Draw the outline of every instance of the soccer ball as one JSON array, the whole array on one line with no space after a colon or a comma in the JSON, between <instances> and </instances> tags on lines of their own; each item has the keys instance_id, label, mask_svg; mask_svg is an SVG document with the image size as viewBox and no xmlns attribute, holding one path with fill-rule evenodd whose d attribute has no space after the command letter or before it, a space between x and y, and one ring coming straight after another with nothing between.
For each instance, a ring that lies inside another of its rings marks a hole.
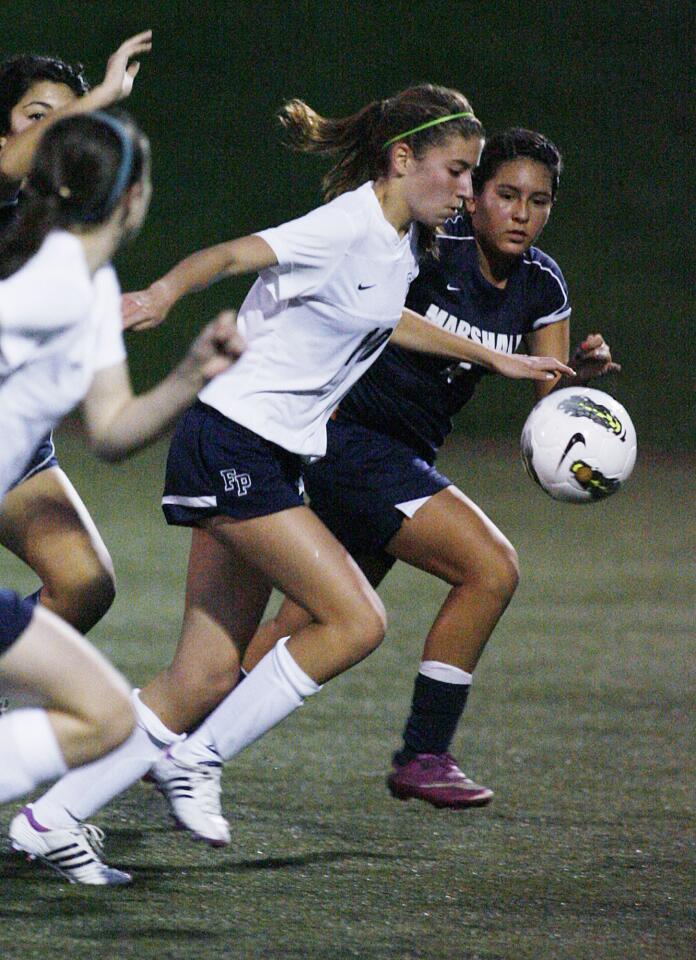
<instances>
[{"instance_id":1,"label":"soccer ball","mask_svg":"<svg viewBox=\"0 0 696 960\"><path fill-rule=\"evenodd\" d=\"M637 446L635 429L625 408L605 392L585 387L571 387L552 392L536 404L526 420L521 437L521 456L528 474L554 499L572 502L590 502L606 498L617 491L631 474L636 458Z\"/></svg>"}]
</instances>

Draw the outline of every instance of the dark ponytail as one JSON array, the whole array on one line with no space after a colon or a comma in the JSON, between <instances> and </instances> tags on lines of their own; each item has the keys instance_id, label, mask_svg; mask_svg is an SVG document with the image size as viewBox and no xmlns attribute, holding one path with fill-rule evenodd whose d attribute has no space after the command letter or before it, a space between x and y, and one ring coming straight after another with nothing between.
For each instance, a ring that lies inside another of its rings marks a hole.
<instances>
[{"instance_id":1,"label":"dark ponytail","mask_svg":"<svg viewBox=\"0 0 696 960\"><path fill-rule=\"evenodd\" d=\"M5 278L20 269L38 250L45 238L52 230L78 228L88 229L108 220L127 189L142 178L148 150L147 140L126 115L117 118L98 112L65 118L52 125L44 134L38 147L23 189L17 218L0 242L0 278Z\"/></svg>"}]
</instances>

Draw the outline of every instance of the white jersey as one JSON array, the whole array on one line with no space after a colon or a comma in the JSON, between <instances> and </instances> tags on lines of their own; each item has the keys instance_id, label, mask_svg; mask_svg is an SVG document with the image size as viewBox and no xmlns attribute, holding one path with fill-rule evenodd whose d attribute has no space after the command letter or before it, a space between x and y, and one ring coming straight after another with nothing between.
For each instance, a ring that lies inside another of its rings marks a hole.
<instances>
[{"instance_id":1,"label":"white jersey","mask_svg":"<svg viewBox=\"0 0 696 960\"><path fill-rule=\"evenodd\" d=\"M370 181L302 217L258 234L273 249L279 264L260 274L239 310L239 327L249 346L235 365L202 388L200 399L247 428L290 451L308 457L323 456L326 450L326 422L342 397L378 357L399 320L410 283L418 273L415 227L402 238L385 218Z\"/></svg>"},{"instance_id":2,"label":"white jersey","mask_svg":"<svg viewBox=\"0 0 696 960\"><path fill-rule=\"evenodd\" d=\"M120 289L112 266L101 267L91 278L81 243L69 232L55 231L46 238L38 252L19 270L0 284L0 498L18 478L43 437L85 397L96 371L124 362L126 354L121 330Z\"/></svg>"}]
</instances>

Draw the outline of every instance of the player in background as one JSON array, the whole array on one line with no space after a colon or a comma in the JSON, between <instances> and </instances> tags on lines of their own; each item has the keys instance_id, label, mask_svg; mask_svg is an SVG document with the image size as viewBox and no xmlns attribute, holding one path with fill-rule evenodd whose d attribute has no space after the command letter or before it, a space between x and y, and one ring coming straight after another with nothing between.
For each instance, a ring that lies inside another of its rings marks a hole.
<instances>
[{"instance_id":1,"label":"player in background","mask_svg":"<svg viewBox=\"0 0 696 960\"><path fill-rule=\"evenodd\" d=\"M209 379L224 370L239 353L241 342L232 318L223 316L206 328L174 371L153 389L135 398L130 387L123 343L120 288L109 261L122 242L139 230L147 210L151 191L147 141L132 123L100 112L62 119L44 133L27 177L20 211L0 242L0 404L4 438L0 454L0 498L26 466L40 438L80 401L91 444L101 457L117 461L161 436ZM0 590L0 686L27 689L47 703L47 709L15 709L0 718L0 803L18 797L44 780L54 778L119 746L133 731L134 715L125 681L70 625L48 610L6 590ZM92 875L94 883L120 882L95 856L91 844L99 839L92 828L69 833L56 859Z\"/></svg>"},{"instance_id":2,"label":"player in background","mask_svg":"<svg viewBox=\"0 0 696 960\"><path fill-rule=\"evenodd\" d=\"M438 451L451 429L451 420L469 400L487 371L479 366L415 353L391 344L345 398L328 428L328 455L305 470L305 486L312 508L354 557L375 588L399 559L441 579L452 587L426 638L403 741L387 781L391 793L400 799L419 798L439 807L459 808L484 805L492 799L493 791L466 778L449 750L468 697L474 671L488 639L512 597L518 582L518 560L513 546L481 509L434 467ZM488 139L472 177L474 192L465 212L447 220L438 239L438 258L428 258L410 289L406 304L443 328L511 352L523 343L528 353L549 355L568 361L570 304L566 284L558 264L534 246L550 215L557 192L561 167L560 152L539 132L513 128ZM275 619L263 625L246 654L245 668L250 669L281 636L291 634L308 622L308 613L287 599ZM574 385L619 369L601 335L590 334L573 354ZM151 773L175 811L177 800L167 782L167 767L156 765ZM554 383L536 380L534 388L537 401L554 388L571 385L565 377Z\"/></svg>"},{"instance_id":3,"label":"player in background","mask_svg":"<svg viewBox=\"0 0 696 960\"><path fill-rule=\"evenodd\" d=\"M114 573L111 558L83 502L59 466L50 435L42 439L24 473L6 497L0 510L0 543L28 564L38 575L43 585L32 598L67 620L82 633L88 631L106 613L114 598ZM126 40L110 57L102 83L90 90L80 68L54 58L30 54L16 56L0 64L0 239L21 208L21 187L42 134L58 119L108 107L129 96L140 65L135 58L151 49L151 31L145 31Z\"/></svg>"},{"instance_id":4,"label":"player in background","mask_svg":"<svg viewBox=\"0 0 696 960\"><path fill-rule=\"evenodd\" d=\"M390 335L411 347L453 355L514 376L549 380L571 369L555 359L509 356L447 333L411 313L397 332L409 284L418 272L418 253L434 242L434 232L471 195L471 174L481 150L482 128L462 93L423 83L341 119L324 119L299 100L287 103L280 113L290 142L299 149L334 156L336 163L324 179L326 204L295 221L195 253L131 301L130 323L160 322L180 297L225 276L260 273L240 309L240 328L249 346L237 365L200 391L199 402L181 418L170 448L163 504L169 523L193 527L182 633L173 664L135 696L137 715L156 741L171 744L167 759L188 801L177 815L194 835L216 845L229 843L229 827L218 809L222 764L290 714L327 681L368 655L382 640L385 627L384 608L357 565L303 501L301 487L303 464L326 453L326 421L349 388L374 363ZM70 774L12 822L10 837L28 852L60 845L62 835L140 777L158 756L152 745L149 762L144 755L150 741L144 738L137 750L126 745L107 758ZM256 630L274 585L311 612L313 622L278 642L229 696L245 649ZM206 720L185 742L179 736ZM225 671L213 676L217 655Z\"/></svg>"}]
</instances>

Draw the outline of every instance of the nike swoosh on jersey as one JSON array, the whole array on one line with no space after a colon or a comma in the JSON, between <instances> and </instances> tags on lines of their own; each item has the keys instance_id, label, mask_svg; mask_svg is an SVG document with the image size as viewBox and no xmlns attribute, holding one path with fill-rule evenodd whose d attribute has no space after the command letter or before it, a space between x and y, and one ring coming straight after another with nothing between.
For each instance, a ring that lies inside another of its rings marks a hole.
<instances>
[{"instance_id":1,"label":"nike swoosh on jersey","mask_svg":"<svg viewBox=\"0 0 696 960\"><path fill-rule=\"evenodd\" d=\"M452 285L448 283L447 286L447 290L450 291L460 291L461 288Z\"/></svg>"},{"instance_id":2,"label":"nike swoosh on jersey","mask_svg":"<svg viewBox=\"0 0 696 960\"><path fill-rule=\"evenodd\" d=\"M376 284L367 285L359 284L358 285L358 290L365 290L370 289L376 286Z\"/></svg>"}]
</instances>

